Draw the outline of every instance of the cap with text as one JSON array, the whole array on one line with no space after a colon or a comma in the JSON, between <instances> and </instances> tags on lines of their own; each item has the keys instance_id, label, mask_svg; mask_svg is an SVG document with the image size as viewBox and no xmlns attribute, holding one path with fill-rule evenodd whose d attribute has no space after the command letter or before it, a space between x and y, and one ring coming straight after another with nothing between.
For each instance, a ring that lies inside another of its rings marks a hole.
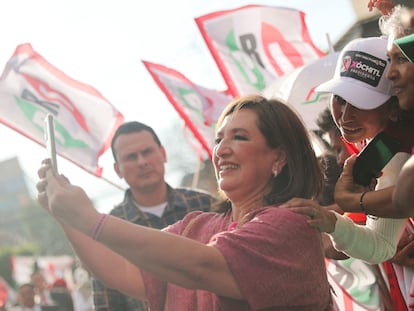
<instances>
[{"instance_id":1,"label":"cap with text","mask_svg":"<svg viewBox=\"0 0 414 311\"><path fill-rule=\"evenodd\" d=\"M387 37L370 37L356 39L351 41L344 47L339 56L335 72L332 79L318 86L314 91L332 93L341 97L354 106L363 110L369 110L377 108L386 102L392 95L391 81L386 78L386 74L388 65L387 58Z\"/></svg>"}]
</instances>

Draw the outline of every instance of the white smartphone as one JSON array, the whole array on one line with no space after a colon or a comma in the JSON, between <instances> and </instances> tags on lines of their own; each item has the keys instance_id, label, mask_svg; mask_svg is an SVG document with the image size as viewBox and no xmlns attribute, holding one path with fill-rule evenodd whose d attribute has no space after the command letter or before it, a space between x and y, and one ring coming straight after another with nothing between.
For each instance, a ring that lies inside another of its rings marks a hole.
<instances>
[{"instance_id":1,"label":"white smartphone","mask_svg":"<svg viewBox=\"0 0 414 311\"><path fill-rule=\"evenodd\" d=\"M54 129L54 119L52 115L48 113L45 119L45 136L46 146L49 158L51 159L51 162L52 168L57 175L58 173L57 160L56 151L56 147Z\"/></svg>"}]
</instances>

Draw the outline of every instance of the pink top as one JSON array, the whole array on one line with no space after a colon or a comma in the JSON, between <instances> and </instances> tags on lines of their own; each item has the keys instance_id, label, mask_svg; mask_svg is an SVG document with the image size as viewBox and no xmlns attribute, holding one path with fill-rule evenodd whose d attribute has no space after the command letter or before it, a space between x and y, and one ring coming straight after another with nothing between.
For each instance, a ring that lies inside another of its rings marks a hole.
<instances>
[{"instance_id":1,"label":"pink top","mask_svg":"<svg viewBox=\"0 0 414 311\"><path fill-rule=\"evenodd\" d=\"M165 231L186 236L206 244L212 245L220 250L226 259L229 267L238 283L245 300L237 300L218 296L213 293L201 290L189 290L160 280L147 273L143 273L149 304L151 311L173 310L182 311L196 311L284 310L301 310L314 311L329 310L330 294L325 268L324 256L322 250L320 233L309 226L304 216L272 206L258 210L250 221L240 227L229 231L229 217L223 214L195 212L189 214L181 221L166 228Z\"/></svg>"}]
</instances>

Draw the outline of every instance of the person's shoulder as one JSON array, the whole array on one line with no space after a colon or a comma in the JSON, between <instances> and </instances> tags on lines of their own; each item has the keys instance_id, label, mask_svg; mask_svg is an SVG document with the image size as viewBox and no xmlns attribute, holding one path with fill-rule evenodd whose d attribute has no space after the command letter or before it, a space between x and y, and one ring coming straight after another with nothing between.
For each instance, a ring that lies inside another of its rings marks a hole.
<instances>
[{"instance_id":1,"label":"person's shoulder","mask_svg":"<svg viewBox=\"0 0 414 311\"><path fill-rule=\"evenodd\" d=\"M298 213L296 213L287 208L280 208L279 206L275 205L270 205L272 206L267 206L260 209L255 213L255 217L266 217L266 218L276 222L285 222L290 220L295 221L300 221L300 222L304 221L305 217L302 215Z\"/></svg>"},{"instance_id":2,"label":"person's shoulder","mask_svg":"<svg viewBox=\"0 0 414 311\"><path fill-rule=\"evenodd\" d=\"M225 214L207 211L195 210L196 211L192 211L185 215L185 216L181 221L181 222L186 223L197 221L198 224L199 220L202 223L210 220L212 221L221 220L225 218Z\"/></svg>"},{"instance_id":3,"label":"person's shoulder","mask_svg":"<svg viewBox=\"0 0 414 311\"><path fill-rule=\"evenodd\" d=\"M187 233L183 233L192 229L202 230L203 226L207 225L213 221L215 222L218 220L215 218L222 218L223 216L219 214L212 212L207 212L199 210L195 210L188 213L184 216L184 218L169 226L163 229L164 230L169 232L187 235Z\"/></svg>"},{"instance_id":4,"label":"person's shoulder","mask_svg":"<svg viewBox=\"0 0 414 311\"><path fill-rule=\"evenodd\" d=\"M217 202L217 198L216 198L211 194L206 191L199 189L183 188L171 188L172 195L169 195L169 201L175 204L182 205L191 206L198 209L201 207L201 209L206 211L210 210L213 205Z\"/></svg>"},{"instance_id":5,"label":"person's shoulder","mask_svg":"<svg viewBox=\"0 0 414 311\"><path fill-rule=\"evenodd\" d=\"M123 218L127 213L128 215L128 210L130 210L132 205L131 200L131 194L130 189L127 189L125 192L124 199L119 203L112 208L109 212L109 214L115 216Z\"/></svg>"},{"instance_id":6,"label":"person's shoulder","mask_svg":"<svg viewBox=\"0 0 414 311\"><path fill-rule=\"evenodd\" d=\"M211 195L208 191L201 189L190 188L182 187L176 187L178 188L173 188L174 191L183 195L188 196L197 196L210 198L214 198L212 194Z\"/></svg>"},{"instance_id":7,"label":"person's shoulder","mask_svg":"<svg viewBox=\"0 0 414 311\"><path fill-rule=\"evenodd\" d=\"M111 214L115 214L119 213L123 210L125 209L125 204L121 204L123 203L119 204L118 204L113 207L109 212Z\"/></svg>"},{"instance_id":8,"label":"person's shoulder","mask_svg":"<svg viewBox=\"0 0 414 311\"><path fill-rule=\"evenodd\" d=\"M126 212L126 206L122 204L119 204L117 205L109 211L109 213L110 215L122 218L125 218Z\"/></svg>"},{"instance_id":9,"label":"person's shoulder","mask_svg":"<svg viewBox=\"0 0 414 311\"><path fill-rule=\"evenodd\" d=\"M307 217L301 214L294 212L287 208L281 208L277 206L266 206L266 207L259 209L250 222L254 226L260 225L261 226L265 225L266 230L271 230L268 232L273 232L279 234L280 232L284 232L284 234L289 234L294 233L295 235L299 235L305 236L313 232L317 232L312 228L311 228L307 222Z\"/></svg>"}]
</instances>

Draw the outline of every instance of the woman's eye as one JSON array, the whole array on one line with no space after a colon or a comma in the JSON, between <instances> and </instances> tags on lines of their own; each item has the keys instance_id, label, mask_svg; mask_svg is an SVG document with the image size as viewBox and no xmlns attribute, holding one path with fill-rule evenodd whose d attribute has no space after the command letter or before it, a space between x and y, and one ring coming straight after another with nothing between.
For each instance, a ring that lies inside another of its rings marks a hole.
<instances>
[{"instance_id":1,"label":"woman's eye","mask_svg":"<svg viewBox=\"0 0 414 311\"><path fill-rule=\"evenodd\" d=\"M404 63L408 61L408 59L406 57L402 56L401 55L398 59L399 64L400 63Z\"/></svg>"},{"instance_id":2,"label":"woman's eye","mask_svg":"<svg viewBox=\"0 0 414 311\"><path fill-rule=\"evenodd\" d=\"M245 140L245 141L249 139L245 136L241 135L236 135L235 134L234 139L239 140Z\"/></svg>"},{"instance_id":3,"label":"woman's eye","mask_svg":"<svg viewBox=\"0 0 414 311\"><path fill-rule=\"evenodd\" d=\"M248 139L249 138L243 135L234 135L232 139L235 140L240 140L247 141ZM215 144L217 145L224 139L222 138L216 138L215 140Z\"/></svg>"},{"instance_id":4,"label":"woman's eye","mask_svg":"<svg viewBox=\"0 0 414 311\"><path fill-rule=\"evenodd\" d=\"M346 104L346 100L339 96L338 95L334 95L334 100L338 102L340 105L344 105Z\"/></svg>"}]
</instances>

